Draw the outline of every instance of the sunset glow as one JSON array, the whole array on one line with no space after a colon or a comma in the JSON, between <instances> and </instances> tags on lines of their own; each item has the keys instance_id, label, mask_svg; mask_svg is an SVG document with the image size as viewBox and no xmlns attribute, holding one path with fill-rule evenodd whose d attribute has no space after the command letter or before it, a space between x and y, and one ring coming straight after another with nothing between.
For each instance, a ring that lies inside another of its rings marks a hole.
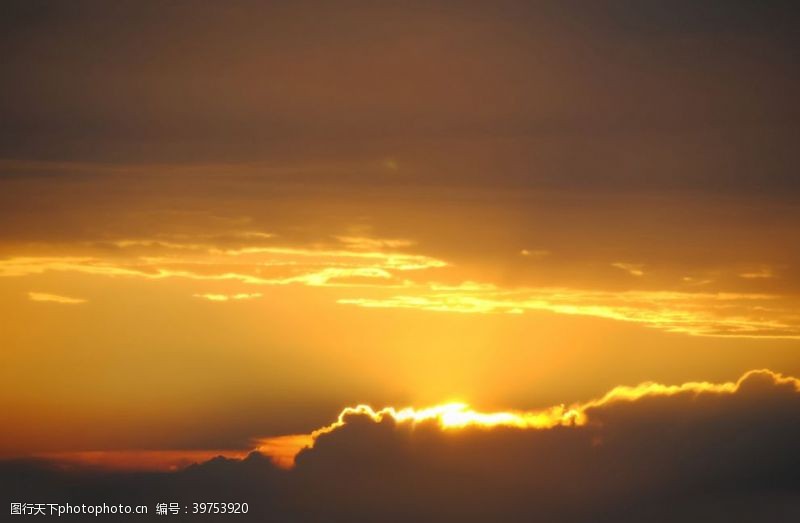
<instances>
[{"instance_id":1,"label":"sunset glow","mask_svg":"<svg viewBox=\"0 0 800 523\"><path fill-rule=\"evenodd\" d=\"M708 523L800 521L800 150L800 3L783 0L487 0L378 2L359 0L194 0L188 1L4 0L0 26L3 72L0 93L0 507L14 521L28 516L139 523L168 516L199 523L299 522L468 523L543 521L549 523Z\"/></svg>"},{"instance_id":2,"label":"sunset glow","mask_svg":"<svg viewBox=\"0 0 800 523\"><path fill-rule=\"evenodd\" d=\"M403 408L385 407L377 410L367 405L344 408L333 423L315 430L306 435L289 435L259 440L256 450L272 457L276 464L285 468L291 468L294 464L294 458L302 449L312 449L317 438L346 426L350 417L364 417L377 424L389 419L396 424L415 424L433 422L443 430L453 430L469 428L491 429L497 427L520 429L548 429L558 426L583 426L591 421L590 410L621 402L632 402L645 398L683 394L735 394L749 377L762 376L777 385L788 385L800 394L800 379L783 375L765 369L748 371L735 382L712 383L706 382L689 382L678 385L666 385L647 381L635 386L617 386L601 397L568 406L561 405L534 411L479 412L462 403L450 403L424 408Z\"/></svg>"}]
</instances>

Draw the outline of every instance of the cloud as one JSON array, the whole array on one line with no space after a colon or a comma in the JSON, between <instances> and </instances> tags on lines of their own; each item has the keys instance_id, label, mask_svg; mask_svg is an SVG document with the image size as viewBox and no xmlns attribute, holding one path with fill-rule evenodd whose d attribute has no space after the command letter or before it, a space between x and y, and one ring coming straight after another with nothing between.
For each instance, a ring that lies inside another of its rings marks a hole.
<instances>
[{"instance_id":1,"label":"cloud","mask_svg":"<svg viewBox=\"0 0 800 523\"><path fill-rule=\"evenodd\" d=\"M282 470L258 453L233 459L217 458L172 473L85 473L44 462L0 462L0 488L13 499L69 499L73 502L95 502L111 497L116 504L140 500L151 505L166 497L179 502L210 498L248 502L249 514L236 518L246 521L419 521L423 522L550 521L565 523L633 521L671 522L792 521L800 517L797 441L800 436L800 418L791 414L800 410L798 379L759 369L728 383L695 382L672 386L647 383L632 387L618 387L598 399L579 404L587 417L584 423L533 430L500 424L490 428L477 424L455 429L444 428L436 415L416 422L367 411L349 413L342 424L317 436L314 446L301 452L293 469ZM285 439L274 442L274 448L293 443Z\"/></svg>"},{"instance_id":2,"label":"cloud","mask_svg":"<svg viewBox=\"0 0 800 523\"><path fill-rule=\"evenodd\" d=\"M663 289L620 290L604 288L501 286L489 281L457 280L458 267L443 259L418 252L405 252L415 243L406 239L369 237L361 235L335 236L326 243L278 243L274 234L245 229L217 235L135 237L74 245L72 254L50 255L23 255L0 259L0 277L23 277L55 272L118 278L139 278L151 281L178 279L260 286L281 286L336 287L347 291L346 297L336 298L337 303L375 309L413 309L438 312L523 314L527 311L544 311L558 314L588 316L632 323L669 332L700 336L777 339L799 339L800 335L795 298L774 292L715 292L704 285L704 292L688 292ZM233 292L229 291L198 296L217 301L228 301L237 294L255 296L258 292ZM634 276L644 274L639 264L613 263ZM450 279L447 283L430 280L431 270ZM683 278L680 284L685 290L690 282ZM539 256L540 251L526 251L531 256ZM387 290L397 294L385 295Z\"/></svg>"},{"instance_id":3,"label":"cloud","mask_svg":"<svg viewBox=\"0 0 800 523\"><path fill-rule=\"evenodd\" d=\"M349 247L361 250L377 250L389 248L390 249L409 247L414 245L413 241L405 239L386 239L357 236L335 236L336 239Z\"/></svg>"},{"instance_id":4,"label":"cloud","mask_svg":"<svg viewBox=\"0 0 800 523\"><path fill-rule=\"evenodd\" d=\"M746 279L769 279L774 278L777 276L771 267L763 266L755 270L744 272L739 274L739 277Z\"/></svg>"},{"instance_id":5,"label":"cloud","mask_svg":"<svg viewBox=\"0 0 800 523\"><path fill-rule=\"evenodd\" d=\"M297 472L308 492L320 492L317 509L357 519L378 512L394 519L465 521L733 521L790 520L800 514L800 504L795 494L800 483L795 472L800 461L793 449L800 430L800 419L785 414L800 408L797 380L784 378L765 371L755 371L737 381L717 386L689 384L680 387L619 389L587 407L588 423L577 427L558 426L549 431L506 428L443 431L434 424L407 425L388 418L379 423L359 416L341 429L322 436L314 447L298 456ZM629 401L629 393L636 390L636 401Z\"/></svg>"},{"instance_id":6,"label":"cloud","mask_svg":"<svg viewBox=\"0 0 800 523\"><path fill-rule=\"evenodd\" d=\"M30 300L40 302L46 302L64 304L76 304L87 303L86 299L70 297L48 293L33 292L29 292L28 296Z\"/></svg>"},{"instance_id":7,"label":"cloud","mask_svg":"<svg viewBox=\"0 0 800 523\"><path fill-rule=\"evenodd\" d=\"M318 438L343 428L354 418L361 418L379 424L389 419L396 424L409 424L434 423L443 430L460 429L472 427L486 428L545 429L584 426L591 422L589 413L622 402L634 402L650 398L705 394L730 395L738 393L747 382L762 381L800 393L800 380L767 370L751 370L734 382L715 383L707 382L688 382L678 385L668 385L652 382L645 382L635 386L617 386L599 398L566 406L561 405L530 411L513 411L483 412L477 411L462 403L450 403L424 408L407 407L400 409L389 407L378 409L365 405L344 408L335 421L308 434L282 436L260 440L257 450L268 455L275 451L276 461L282 465L292 464L291 445L295 444L294 453L313 448Z\"/></svg>"},{"instance_id":8,"label":"cloud","mask_svg":"<svg viewBox=\"0 0 800 523\"><path fill-rule=\"evenodd\" d=\"M254 285L279 286L297 284L315 287L324 286L362 286L367 285L404 286L397 273L445 267L445 262L428 256L399 252L392 248L407 245L405 240L387 240L359 238L343 238L343 248L319 248L252 244L225 247L213 244L153 238L149 239L124 239L110 242L121 251L111 255L96 253L78 256L16 256L0 260L0 277L21 277L54 272L78 273L97 276L139 278L150 280L185 279L200 281L228 281ZM242 233L239 237L251 238L252 233ZM264 239L272 238L268 233Z\"/></svg>"},{"instance_id":9,"label":"cloud","mask_svg":"<svg viewBox=\"0 0 800 523\"><path fill-rule=\"evenodd\" d=\"M417 294L407 294L375 298L342 298L338 303L368 308L387 308L414 309L438 312L473 313L481 314L496 313L520 314L526 311L545 311L559 314L588 316L633 323L670 332L690 335L738 338L800 339L800 327L793 303L775 294L656 291L629 291L619 292L564 288L524 288L509 290L490 287L482 290L475 288L453 289L449 292L433 292L423 290Z\"/></svg>"},{"instance_id":10,"label":"cloud","mask_svg":"<svg viewBox=\"0 0 800 523\"><path fill-rule=\"evenodd\" d=\"M523 249L520 251L520 255L534 259L540 259L545 257L551 254L550 251L541 249L535 250Z\"/></svg>"},{"instance_id":11,"label":"cloud","mask_svg":"<svg viewBox=\"0 0 800 523\"><path fill-rule=\"evenodd\" d=\"M108 471L123 471L127 472L136 471L174 471L224 455L231 459L242 459L250 453L246 450L228 449L216 449L214 450L118 450L84 451L46 452L35 454L35 458L54 462L63 467L70 467Z\"/></svg>"},{"instance_id":12,"label":"cloud","mask_svg":"<svg viewBox=\"0 0 800 523\"><path fill-rule=\"evenodd\" d=\"M262 297L262 293L248 293L226 294L219 294L207 293L205 294L195 294L192 296L215 302L237 301L253 299Z\"/></svg>"},{"instance_id":13,"label":"cloud","mask_svg":"<svg viewBox=\"0 0 800 523\"><path fill-rule=\"evenodd\" d=\"M638 264L619 262L611 263L612 267L617 268L626 272L630 275L640 277L645 274L643 270L644 266L643 264Z\"/></svg>"}]
</instances>

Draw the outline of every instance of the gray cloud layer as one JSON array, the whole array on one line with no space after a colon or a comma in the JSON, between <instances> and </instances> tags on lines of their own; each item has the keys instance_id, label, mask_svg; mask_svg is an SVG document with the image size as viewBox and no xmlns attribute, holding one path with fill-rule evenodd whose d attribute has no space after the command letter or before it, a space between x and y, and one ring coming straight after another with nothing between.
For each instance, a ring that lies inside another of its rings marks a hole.
<instances>
[{"instance_id":1,"label":"gray cloud layer","mask_svg":"<svg viewBox=\"0 0 800 523\"><path fill-rule=\"evenodd\" d=\"M67 6L52 2L19 2L6 6L0 43L7 58L0 107L3 124L0 157L129 163L269 160L275 164L314 160L328 164L399 156L405 183L504 184L514 186L552 186L598 190L699 190L705 193L796 195L798 158L794 142L798 123L796 54L798 10L792 2L672 2L607 0L603 2L473 2L390 5L358 2L270 4L247 2L206 3L74 2Z\"/></svg>"}]
</instances>

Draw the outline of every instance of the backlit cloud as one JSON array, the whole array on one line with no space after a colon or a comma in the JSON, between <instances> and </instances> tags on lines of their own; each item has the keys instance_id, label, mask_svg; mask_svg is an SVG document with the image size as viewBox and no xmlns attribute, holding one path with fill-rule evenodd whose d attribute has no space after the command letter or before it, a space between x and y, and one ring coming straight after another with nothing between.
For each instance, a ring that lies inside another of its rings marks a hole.
<instances>
[{"instance_id":1,"label":"backlit cloud","mask_svg":"<svg viewBox=\"0 0 800 523\"><path fill-rule=\"evenodd\" d=\"M776 387L786 387L800 394L800 380L767 370L751 370L733 382L714 383L708 382L688 382L678 385L668 385L652 382L645 382L635 386L617 386L599 398L568 405L558 405L543 409L528 411L479 412L462 403L451 403L423 408L408 407L400 409L389 407L374 409L366 404L343 409L334 422L306 434L280 436L259 441L257 450L272 457L277 465L288 467L294 466L294 457L303 450L313 448L318 438L345 427L351 420L361 418L379 424L388 419L397 424L435 423L441 430L452 430L470 427L488 429L497 427L519 429L550 429L560 426L572 427L583 426L591 422L593 412L621 402L634 402L649 398L707 394L728 395L736 394L746 382L764 380Z\"/></svg>"},{"instance_id":2,"label":"backlit cloud","mask_svg":"<svg viewBox=\"0 0 800 523\"><path fill-rule=\"evenodd\" d=\"M632 387L618 387L598 399L576 404L587 416L583 423L558 424L546 430L517 423L532 412L481 413L467 409L442 406L431 409L349 409L334 423L304 438L314 444L301 451L293 468L274 457L292 458L299 440L290 436L266 439L260 449L274 458L272 463L261 454L239 449L82 452L42 454L43 461L0 461L0 487L13 499L27 495L30 483L19 478L36 478L37 489L78 502L98 500L103 492L117 492L116 502L135 503L137 499L154 499L166 492L180 499L221 497L249 502L249 513L236 516L243 521L369 521L376 517L388 521L479 523L498 520L582 523L589 521L721 522L736 521L793 521L799 514L796 445L800 427L796 413L800 399L798 380L768 371L750 371L735 382L695 382L674 386L647 383ZM86 474L86 469L103 468L104 474Z\"/></svg>"},{"instance_id":3,"label":"backlit cloud","mask_svg":"<svg viewBox=\"0 0 800 523\"><path fill-rule=\"evenodd\" d=\"M646 382L633 386L617 386L601 396L590 400L525 411L515 410L482 412L462 403L449 403L423 408L406 407L402 408L387 407L378 409L365 405L344 408L333 422L305 434L291 434L257 439L255 451L270 457L274 464L283 469L293 469L300 453L313 460L316 452L316 443L354 425L374 424L383 426L388 423L397 428L432 428L444 432L457 432L476 429L489 432L493 430L540 431L559 428L576 430L583 429L605 431L606 419L616 406L642 404L634 418L647 418L667 404L652 402L660 398L671 399L676 403L685 401L698 402L703 399L743 396L745 388L751 394L756 391L760 394L789 394L794 401L800 400L800 379L764 369L747 371L738 380L718 383L703 381L695 381L674 385ZM174 470L218 456L241 460L250 450L243 449L187 450L132 450L61 452L40 453L36 456L64 464L113 470ZM560 432L554 437L567 440L566 433ZM765 413L771 417L780 413Z\"/></svg>"}]
</instances>

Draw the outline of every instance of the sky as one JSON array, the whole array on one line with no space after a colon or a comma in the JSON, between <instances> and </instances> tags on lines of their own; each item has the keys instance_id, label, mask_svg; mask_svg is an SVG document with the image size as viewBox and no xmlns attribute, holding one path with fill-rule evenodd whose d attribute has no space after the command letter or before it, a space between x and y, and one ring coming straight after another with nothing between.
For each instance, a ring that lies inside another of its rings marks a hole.
<instances>
[{"instance_id":1,"label":"sky","mask_svg":"<svg viewBox=\"0 0 800 523\"><path fill-rule=\"evenodd\" d=\"M557 2L92 2L10 1L0 19L4 82L0 83L0 407L0 480L22 460L162 474L149 479L187 485L180 467L224 455L196 472L274 487L289 504L275 509L288 520L299 519L296 492L353 466L351 489L373 473L415 477L426 462L463 479L483 469L527 481L520 466L546 447L569 463L560 477L555 463L544 465L565 492L579 492L566 473L598 479L606 460L634 461L653 449L627 433L677 417L690 428L661 445L680 464L698 455L726 458L698 440L710 417L720 422L708 432L761 425L735 454L746 481L735 484L743 504L800 511L796 497L760 490L762 475L797 463L758 454L759 445L785 449L797 423L778 422L767 407L799 412L792 376L800 376L800 154L795 143L800 126L797 9L793 2L569 0ZM421 409L458 403L474 414L502 413L501 418L471 418L459 444L440 417L409 422L427 436L417 441L404 421L351 412L331 431L319 433L349 407ZM387 520L464 517L427 510L452 492L422 496L401 481L374 499L406 492L416 508L386 514ZM647 499L631 478L649 474L632 466L614 493L593 491L590 501L635 499L636 513L649 518ZM627 386L640 392L615 405L588 407L585 420L566 415ZM546 429L485 421L544 413L554 420ZM753 415L755 400L734 384L759 381L766 412ZM647 486L669 497L700 496L667 482ZM309 502L359 519L364 515L324 497ZM469 482L486 496L483 508L503 505L495 487ZM685 509L697 516L731 492L723 485L714 497ZM615 433L622 439L599 455L579 457ZM702 467L710 481L726 476L712 457ZM496 462L470 461L469 452L490 452ZM244 458L258 448L270 459ZM698 407L687 396L712 398ZM563 520L583 521L581 509Z\"/></svg>"}]
</instances>

